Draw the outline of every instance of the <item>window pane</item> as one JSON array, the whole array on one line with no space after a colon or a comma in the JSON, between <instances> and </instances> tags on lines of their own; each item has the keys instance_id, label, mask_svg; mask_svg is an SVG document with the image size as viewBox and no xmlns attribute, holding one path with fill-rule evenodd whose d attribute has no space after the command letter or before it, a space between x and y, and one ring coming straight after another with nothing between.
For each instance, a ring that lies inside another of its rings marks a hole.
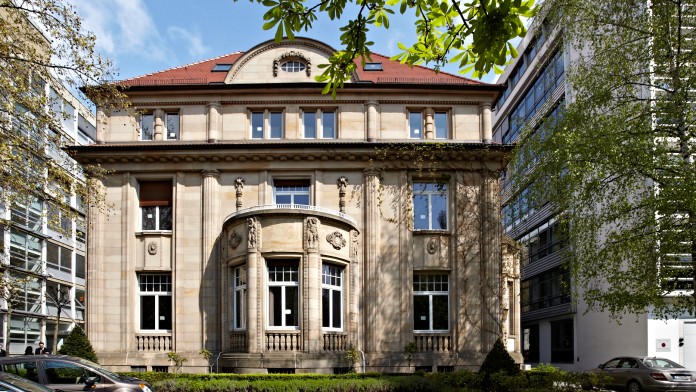
<instances>
[{"instance_id":1,"label":"window pane","mask_svg":"<svg viewBox=\"0 0 696 392\"><path fill-rule=\"evenodd\" d=\"M330 327L330 290L328 289L322 289L322 326L326 328Z\"/></svg>"},{"instance_id":2,"label":"window pane","mask_svg":"<svg viewBox=\"0 0 696 392\"><path fill-rule=\"evenodd\" d=\"M141 117L141 140L153 140L154 130L154 118L152 114L142 114Z\"/></svg>"},{"instance_id":3,"label":"window pane","mask_svg":"<svg viewBox=\"0 0 696 392\"><path fill-rule=\"evenodd\" d=\"M156 207L141 207L142 213L142 230L156 230Z\"/></svg>"},{"instance_id":4,"label":"window pane","mask_svg":"<svg viewBox=\"0 0 696 392\"><path fill-rule=\"evenodd\" d=\"M304 138L316 138L317 134L316 133L316 113L312 112L305 112L303 121L304 127Z\"/></svg>"},{"instance_id":5,"label":"window pane","mask_svg":"<svg viewBox=\"0 0 696 392\"><path fill-rule=\"evenodd\" d=\"M171 317L172 312L171 305L172 300L171 296L165 295L159 295L159 330L169 330L172 328Z\"/></svg>"},{"instance_id":6,"label":"window pane","mask_svg":"<svg viewBox=\"0 0 696 392\"><path fill-rule=\"evenodd\" d=\"M437 230L443 230L447 229L447 214L446 195L431 195L432 211L432 218L433 220L431 228Z\"/></svg>"},{"instance_id":7,"label":"window pane","mask_svg":"<svg viewBox=\"0 0 696 392\"><path fill-rule=\"evenodd\" d=\"M448 117L446 112L436 112L434 116L435 128L435 138L442 139L448 138Z\"/></svg>"},{"instance_id":8,"label":"window pane","mask_svg":"<svg viewBox=\"0 0 696 392\"><path fill-rule=\"evenodd\" d=\"M295 195L294 197L293 204L300 205L309 205L309 195Z\"/></svg>"},{"instance_id":9,"label":"window pane","mask_svg":"<svg viewBox=\"0 0 696 392\"><path fill-rule=\"evenodd\" d=\"M269 326L282 326L282 316L283 312L282 299L282 287L269 287Z\"/></svg>"},{"instance_id":10,"label":"window pane","mask_svg":"<svg viewBox=\"0 0 696 392\"><path fill-rule=\"evenodd\" d=\"M414 195L414 230L425 230L429 229L429 224L428 195Z\"/></svg>"},{"instance_id":11,"label":"window pane","mask_svg":"<svg viewBox=\"0 0 696 392\"><path fill-rule=\"evenodd\" d=\"M291 204L292 202L292 195L278 195L277 193L276 198L276 204Z\"/></svg>"},{"instance_id":12,"label":"window pane","mask_svg":"<svg viewBox=\"0 0 696 392\"><path fill-rule=\"evenodd\" d=\"M299 326L299 319L298 315L299 307L298 287L285 287L286 300L285 315L285 326Z\"/></svg>"},{"instance_id":13,"label":"window pane","mask_svg":"<svg viewBox=\"0 0 696 392\"><path fill-rule=\"evenodd\" d=\"M235 328L244 328L244 304L245 290L235 290Z\"/></svg>"},{"instance_id":14,"label":"window pane","mask_svg":"<svg viewBox=\"0 0 696 392\"><path fill-rule=\"evenodd\" d=\"M323 134L323 138L335 138L336 136L335 117L335 113L332 111L328 112L323 112L322 125Z\"/></svg>"},{"instance_id":15,"label":"window pane","mask_svg":"<svg viewBox=\"0 0 696 392\"><path fill-rule=\"evenodd\" d=\"M264 135L264 112L251 112L251 137L254 139L263 139Z\"/></svg>"},{"instance_id":16,"label":"window pane","mask_svg":"<svg viewBox=\"0 0 696 392\"><path fill-rule=\"evenodd\" d=\"M172 230L172 206L159 206L159 230Z\"/></svg>"},{"instance_id":17,"label":"window pane","mask_svg":"<svg viewBox=\"0 0 696 392\"><path fill-rule=\"evenodd\" d=\"M422 138L422 124L423 126L422 113L420 112L409 112L409 120L410 134L410 138Z\"/></svg>"},{"instance_id":18,"label":"window pane","mask_svg":"<svg viewBox=\"0 0 696 392\"><path fill-rule=\"evenodd\" d=\"M332 293L333 298L332 299L332 328L341 328L341 316L342 310L341 291L333 290Z\"/></svg>"},{"instance_id":19,"label":"window pane","mask_svg":"<svg viewBox=\"0 0 696 392\"><path fill-rule=\"evenodd\" d=\"M282 138L282 112L270 112L270 138L277 139Z\"/></svg>"},{"instance_id":20,"label":"window pane","mask_svg":"<svg viewBox=\"0 0 696 392\"><path fill-rule=\"evenodd\" d=\"M141 296L140 307L140 317L141 323L140 328L144 330L154 330L156 326L155 321L155 296Z\"/></svg>"},{"instance_id":21,"label":"window pane","mask_svg":"<svg viewBox=\"0 0 696 392\"><path fill-rule=\"evenodd\" d=\"M429 296L418 296L414 296L414 330L430 330L429 313Z\"/></svg>"},{"instance_id":22,"label":"window pane","mask_svg":"<svg viewBox=\"0 0 696 392\"><path fill-rule=\"evenodd\" d=\"M167 113L165 118L166 126L166 139L170 139L175 140L179 138L179 134L180 122L178 113Z\"/></svg>"},{"instance_id":23,"label":"window pane","mask_svg":"<svg viewBox=\"0 0 696 392\"><path fill-rule=\"evenodd\" d=\"M433 305L433 330L449 330L448 307L448 296L444 295L433 295L432 299Z\"/></svg>"}]
</instances>

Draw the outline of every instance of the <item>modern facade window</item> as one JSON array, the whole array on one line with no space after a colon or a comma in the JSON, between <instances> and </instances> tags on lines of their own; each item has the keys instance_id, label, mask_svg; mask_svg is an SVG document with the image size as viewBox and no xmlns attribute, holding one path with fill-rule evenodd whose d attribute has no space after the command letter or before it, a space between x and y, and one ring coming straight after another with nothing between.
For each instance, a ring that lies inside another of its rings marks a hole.
<instances>
[{"instance_id":1,"label":"modern facade window","mask_svg":"<svg viewBox=\"0 0 696 392\"><path fill-rule=\"evenodd\" d=\"M58 245L52 242L48 242L46 247L47 251L46 264L47 262L47 271L55 277L63 280L70 281L72 272L72 255L73 253L71 249Z\"/></svg>"},{"instance_id":2,"label":"modern facade window","mask_svg":"<svg viewBox=\"0 0 696 392\"><path fill-rule=\"evenodd\" d=\"M141 181L139 184L139 203L141 211L141 229L144 231L168 231L172 230L172 182L168 180L166 181Z\"/></svg>"},{"instance_id":3,"label":"modern facade window","mask_svg":"<svg viewBox=\"0 0 696 392\"><path fill-rule=\"evenodd\" d=\"M165 128L166 136L165 134L165 139L170 140L178 140L180 132L180 117L178 112L166 112L164 120Z\"/></svg>"},{"instance_id":4,"label":"modern facade window","mask_svg":"<svg viewBox=\"0 0 696 392\"><path fill-rule=\"evenodd\" d=\"M13 272L12 277L17 279L18 282L22 282L20 289L17 294L16 301L14 305L14 310L38 314L42 314L42 300L41 283L37 276Z\"/></svg>"},{"instance_id":5,"label":"modern facade window","mask_svg":"<svg viewBox=\"0 0 696 392\"><path fill-rule=\"evenodd\" d=\"M40 231L42 226L43 206L43 201L39 198L35 196L29 196L24 200L15 200L11 209L11 218L12 222L22 225L33 231Z\"/></svg>"},{"instance_id":6,"label":"modern facade window","mask_svg":"<svg viewBox=\"0 0 696 392\"><path fill-rule=\"evenodd\" d=\"M409 125L409 137L413 139L419 139L424 138L424 126L423 115L422 111L409 111L408 117Z\"/></svg>"},{"instance_id":7,"label":"modern facade window","mask_svg":"<svg viewBox=\"0 0 696 392\"><path fill-rule=\"evenodd\" d=\"M37 342L41 340L41 322L39 318L35 317L28 317L21 315L15 315L13 314L10 321L10 343L16 347L25 347L29 345L35 346Z\"/></svg>"},{"instance_id":8,"label":"modern facade window","mask_svg":"<svg viewBox=\"0 0 696 392\"><path fill-rule=\"evenodd\" d=\"M303 113L303 126L304 130L303 134L304 138L313 139L317 138L334 139L337 137L336 132L336 112L332 110L325 110L317 109L316 111L312 110L305 110Z\"/></svg>"},{"instance_id":9,"label":"modern facade window","mask_svg":"<svg viewBox=\"0 0 696 392\"><path fill-rule=\"evenodd\" d=\"M75 289L75 316L77 320L84 320L85 310L85 290L81 289Z\"/></svg>"},{"instance_id":10,"label":"modern facade window","mask_svg":"<svg viewBox=\"0 0 696 392\"><path fill-rule=\"evenodd\" d=\"M574 345L573 341L574 337L573 328L573 319L566 319L563 320L551 322L551 361L559 363L574 363Z\"/></svg>"},{"instance_id":11,"label":"modern facade window","mask_svg":"<svg viewBox=\"0 0 696 392\"><path fill-rule=\"evenodd\" d=\"M327 330L342 330L343 321L343 269L339 267L329 264L323 264L322 269L322 327Z\"/></svg>"},{"instance_id":12,"label":"modern facade window","mask_svg":"<svg viewBox=\"0 0 696 392\"><path fill-rule=\"evenodd\" d=\"M447 230L448 226L447 185L442 183L414 182L413 187L414 230Z\"/></svg>"},{"instance_id":13,"label":"modern facade window","mask_svg":"<svg viewBox=\"0 0 696 392\"><path fill-rule=\"evenodd\" d=\"M247 292L247 266L241 266L233 269L233 319L233 330L242 330L246 329L246 314Z\"/></svg>"},{"instance_id":14,"label":"modern facade window","mask_svg":"<svg viewBox=\"0 0 696 392\"><path fill-rule=\"evenodd\" d=\"M539 362L539 324L531 324L522 328L522 354L524 358L525 362Z\"/></svg>"},{"instance_id":15,"label":"modern facade window","mask_svg":"<svg viewBox=\"0 0 696 392\"><path fill-rule=\"evenodd\" d=\"M140 115L140 140L154 140L154 113L145 113Z\"/></svg>"},{"instance_id":16,"label":"modern facade window","mask_svg":"<svg viewBox=\"0 0 696 392\"><path fill-rule=\"evenodd\" d=\"M521 292L520 290L522 312L525 312L542 309L570 302L569 285L570 284L569 275L559 267L553 269L534 276L521 282Z\"/></svg>"},{"instance_id":17,"label":"modern facade window","mask_svg":"<svg viewBox=\"0 0 696 392\"><path fill-rule=\"evenodd\" d=\"M528 256L527 263L533 263L543 258L561 251L567 246L567 238L554 217L531 230L519 238L519 242L528 246Z\"/></svg>"},{"instance_id":18,"label":"modern facade window","mask_svg":"<svg viewBox=\"0 0 696 392\"><path fill-rule=\"evenodd\" d=\"M276 111L266 110L264 111L252 111L250 115L251 133L251 139L279 139L283 137L283 115L282 111Z\"/></svg>"},{"instance_id":19,"label":"modern facade window","mask_svg":"<svg viewBox=\"0 0 696 392\"><path fill-rule=\"evenodd\" d=\"M72 221L69 215L63 210L58 206L52 202L48 202L47 215L47 224L49 229L56 231L61 233L70 235L72 230Z\"/></svg>"},{"instance_id":20,"label":"modern facade window","mask_svg":"<svg viewBox=\"0 0 696 392\"><path fill-rule=\"evenodd\" d=\"M274 190L275 204L306 205L310 205L310 188L308 180L287 180L279 179L274 181Z\"/></svg>"},{"instance_id":21,"label":"modern facade window","mask_svg":"<svg viewBox=\"0 0 696 392\"><path fill-rule=\"evenodd\" d=\"M449 288L448 275L442 274L414 274L413 283L413 297L414 331L419 332L449 331Z\"/></svg>"},{"instance_id":22,"label":"modern facade window","mask_svg":"<svg viewBox=\"0 0 696 392\"><path fill-rule=\"evenodd\" d=\"M75 257L76 257L75 266L75 275L78 280L78 284L81 279L81 284L84 284L86 265L85 258L84 256L80 254L76 254Z\"/></svg>"},{"instance_id":23,"label":"modern facade window","mask_svg":"<svg viewBox=\"0 0 696 392\"><path fill-rule=\"evenodd\" d=\"M42 267L42 261L43 239L12 227L10 233L10 265L23 269L35 272L40 272Z\"/></svg>"},{"instance_id":24,"label":"modern facade window","mask_svg":"<svg viewBox=\"0 0 696 392\"><path fill-rule=\"evenodd\" d=\"M140 274L138 277L139 282L140 314L140 330L157 331L168 331L172 329L172 287L170 274Z\"/></svg>"},{"instance_id":25,"label":"modern facade window","mask_svg":"<svg viewBox=\"0 0 696 392\"><path fill-rule=\"evenodd\" d=\"M268 318L268 328L290 328L294 329L299 328L299 271L298 262L294 261L268 261L268 276L267 285L268 291L267 302Z\"/></svg>"}]
</instances>

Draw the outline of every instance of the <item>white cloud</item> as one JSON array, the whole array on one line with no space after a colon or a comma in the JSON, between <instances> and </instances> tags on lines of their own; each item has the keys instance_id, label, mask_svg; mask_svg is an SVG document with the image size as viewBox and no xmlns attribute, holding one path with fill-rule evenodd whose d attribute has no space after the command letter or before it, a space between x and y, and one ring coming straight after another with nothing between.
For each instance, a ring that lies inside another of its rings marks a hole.
<instances>
[{"instance_id":1,"label":"white cloud","mask_svg":"<svg viewBox=\"0 0 696 392\"><path fill-rule=\"evenodd\" d=\"M198 32L192 32L180 27L172 26L167 29L168 36L173 42L174 46L178 46L181 41L186 44L188 53L193 57L199 57L209 51L209 48L203 44L203 40Z\"/></svg>"}]
</instances>

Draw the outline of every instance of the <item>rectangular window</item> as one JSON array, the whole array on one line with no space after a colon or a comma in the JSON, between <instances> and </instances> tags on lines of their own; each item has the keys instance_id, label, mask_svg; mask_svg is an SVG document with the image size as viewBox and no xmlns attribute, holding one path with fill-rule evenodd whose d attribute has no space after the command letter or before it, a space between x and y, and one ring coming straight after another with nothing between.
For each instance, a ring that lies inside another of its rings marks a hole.
<instances>
[{"instance_id":1,"label":"rectangular window","mask_svg":"<svg viewBox=\"0 0 696 392\"><path fill-rule=\"evenodd\" d=\"M251 135L251 139L281 139L283 136L283 115L282 111L274 111L267 110L263 111L252 111L250 115Z\"/></svg>"},{"instance_id":2,"label":"rectangular window","mask_svg":"<svg viewBox=\"0 0 696 392\"><path fill-rule=\"evenodd\" d=\"M558 267L534 276L521 282L520 298L521 310L525 312L537 310L568 303L570 302L569 286L570 282L568 273Z\"/></svg>"},{"instance_id":3,"label":"rectangular window","mask_svg":"<svg viewBox=\"0 0 696 392\"><path fill-rule=\"evenodd\" d=\"M551 323L551 362L564 363L574 363L574 346L573 342L574 338L573 327L573 319L567 319L565 320L557 321Z\"/></svg>"},{"instance_id":4,"label":"rectangular window","mask_svg":"<svg viewBox=\"0 0 696 392\"><path fill-rule=\"evenodd\" d=\"M85 290L75 288L75 312L77 320L84 320L85 308Z\"/></svg>"},{"instance_id":5,"label":"rectangular window","mask_svg":"<svg viewBox=\"0 0 696 392\"><path fill-rule=\"evenodd\" d=\"M436 183L415 182L413 186L414 227L414 230L447 230L448 225L447 188L446 184Z\"/></svg>"},{"instance_id":6,"label":"rectangular window","mask_svg":"<svg viewBox=\"0 0 696 392\"><path fill-rule=\"evenodd\" d=\"M303 134L304 138L313 139L317 138L332 139L336 139L336 118L335 111L331 110L326 110L318 109L316 110L308 110L303 112L303 126L304 130Z\"/></svg>"},{"instance_id":7,"label":"rectangular window","mask_svg":"<svg viewBox=\"0 0 696 392\"><path fill-rule=\"evenodd\" d=\"M242 330L246 329L246 320L247 274L247 266L241 266L234 269L233 274L233 293L234 297L233 302L234 309L233 311L234 319L233 330Z\"/></svg>"},{"instance_id":8,"label":"rectangular window","mask_svg":"<svg viewBox=\"0 0 696 392\"><path fill-rule=\"evenodd\" d=\"M438 139L447 139L449 136L449 128L448 124L449 120L448 112L435 112L434 116L435 138Z\"/></svg>"},{"instance_id":9,"label":"rectangular window","mask_svg":"<svg viewBox=\"0 0 696 392\"><path fill-rule=\"evenodd\" d=\"M172 231L172 185L171 181L143 181L139 183L139 203L141 211L141 229L144 231Z\"/></svg>"},{"instance_id":10,"label":"rectangular window","mask_svg":"<svg viewBox=\"0 0 696 392\"><path fill-rule=\"evenodd\" d=\"M63 247L51 242L47 242L47 255L46 259L48 272L52 274L56 278L68 281L70 281L72 276L72 250L68 248Z\"/></svg>"},{"instance_id":11,"label":"rectangular window","mask_svg":"<svg viewBox=\"0 0 696 392\"><path fill-rule=\"evenodd\" d=\"M12 222L22 225L33 231L41 231L43 208L43 200L35 196L29 196L24 200L17 199L14 202L11 209L11 218Z\"/></svg>"},{"instance_id":12,"label":"rectangular window","mask_svg":"<svg viewBox=\"0 0 696 392\"><path fill-rule=\"evenodd\" d=\"M274 180L274 186L275 204L304 205L310 205L310 191L309 180L299 180Z\"/></svg>"},{"instance_id":13,"label":"rectangular window","mask_svg":"<svg viewBox=\"0 0 696 392\"><path fill-rule=\"evenodd\" d=\"M164 121L166 129L166 134L165 139L170 140L178 140L180 131L180 120L179 113L175 112L169 112L165 113L165 117Z\"/></svg>"},{"instance_id":14,"label":"rectangular window","mask_svg":"<svg viewBox=\"0 0 696 392\"><path fill-rule=\"evenodd\" d=\"M269 327L284 328L291 328L295 329L299 328L299 270L297 261L273 261L268 263L268 294L267 301L268 311L267 318Z\"/></svg>"},{"instance_id":15,"label":"rectangular window","mask_svg":"<svg viewBox=\"0 0 696 392\"><path fill-rule=\"evenodd\" d=\"M522 329L522 354L524 358L525 362L539 362L539 327L536 323L532 325L524 326Z\"/></svg>"},{"instance_id":16,"label":"rectangular window","mask_svg":"<svg viewBox=\"0 0 696 392\"><path fill-rule=\"evenodd\" d=\"M154 117L153 113L145 113L140 115L140 140L154 140Z\"/></svg>"},{"instance_id":17,"label":"rectangular window","mask_svg":"<svg viewBox=\"0 0 696 392\"><path fill-rule=\"evenodd\" d=\"M10 232L10 265L23 269L35 272L41 272L41 265L43 245L43 240L39 237L24 232L13 227Z\"/></svg>"},{"instance_id":18,"label":"rectangular window","mask_svg":"<svg viewBox=\"0 0 696 392\"><path fill-rule=\"evenodd\" d=\"M342 285L343 269L329 264L323 264L322 269L322 325L324 329L333 330L342 330L343 307L342 294L343 290Z\"/></svg>"},{"instance_id":19,"label":"rectangular window","mask_svg":"<svg viewBox=\"0 0 696 392\"><path fill-rule=\"evenodd\" d=\"M139 283L140 311L140 330L164 331L168 331L172 329L172 287L170 274L142 274L138 275Z\"/></svg>"},{"instance_id":20,"label":"rectangular window","mask_svg":"<svg viewBox=\"0 0 696 392\"><path fill-rule=\"evenodd\" d=\"M16 301L14 305L14 310L42 314L41 287L42 286L39 278L33 275L25 274L13 271L10 276L20 282L19 289L13 296L13 301Z\"/></svg>"},{"instance_id":21,"label":"rectangular window","mask_svg":"<svg viewBox=\"0 0 696 392\"><path fill-rule=\"evenodd\" d=\"M449 292L448 275L426 274L414 274L413 287L413 299L414 331L421 332L449 331Z\"/></svg>"},{"instance_id":22,"label":"rectangular window","mask_svg":"<svg viewBox=\"0 0 696 392\"><path fill-rule=\"evenodd\" d=\"M86 262L84 256L76 253L75 276L80 279L85 279Z\"/></svg>"},{"instance_id":23,"label":"rectangular window","mask_svg":"<svg viewBox=\"0 0 696 392\"><path fill-rule=\"evenodd\" d=\"M420 111L409 111L409 138L420 139L424 138L424 134L423 129L424 131L423 113Z\"/></svg>"}]
</instances>

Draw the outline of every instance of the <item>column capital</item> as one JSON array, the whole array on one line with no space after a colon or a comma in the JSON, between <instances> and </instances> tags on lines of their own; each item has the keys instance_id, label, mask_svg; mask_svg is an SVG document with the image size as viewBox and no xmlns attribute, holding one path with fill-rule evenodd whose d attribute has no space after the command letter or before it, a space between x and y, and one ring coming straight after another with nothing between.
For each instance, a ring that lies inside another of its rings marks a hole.
<instances>
[{"instance_id":1,"label":"column capital","mask_svg":"<svg viewBox=\"0 0 696 392\"><path fill-rule=\"evenodd\" d=\"M211 178L209 177L215 178L219 178L220 173L218 170L214 169L204 169L201 171L201 175L205 178Z\"/></svg>"}]
</instances>

